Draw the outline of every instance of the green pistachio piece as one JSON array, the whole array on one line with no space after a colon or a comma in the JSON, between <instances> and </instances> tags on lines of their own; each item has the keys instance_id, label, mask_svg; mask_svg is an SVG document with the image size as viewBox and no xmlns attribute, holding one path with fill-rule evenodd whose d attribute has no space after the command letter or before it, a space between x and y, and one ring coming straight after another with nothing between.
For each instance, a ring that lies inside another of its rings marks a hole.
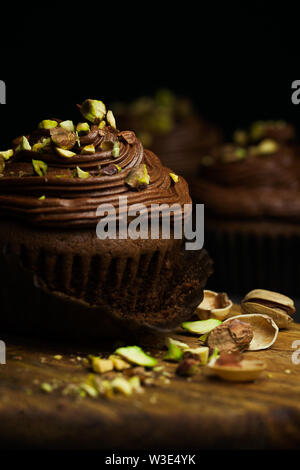
<instances>
[{"instance_id":1,"label":"green pistachio piece","mask_svg":"<svg viewBox=\"0 0 300 470\"><path fill-rule=\"evenodd\" d=\"M257 147L257 152L262 155L266 155L274 153L278 151L279 147L278 143L275 141L271 139L263 139L265 140L261 141Z\"/></svg>"},{"instance_id":2,"label":"green pistachio piece","mask_svg":"<svg viewBox=\"0 0 300 470\"><path fill-rule=\"evenodd\" d=\"M13 156L14 152L12 149L10 149L6 151L0 151L0 155L4 160L8 160Z\"/></svg>"},{"instance_id":3,"label":"green pistachio piece","mask_svg":"<svg viewBox=\"0 0 300 470\"><path fill-rule=\"evenodd\" d=\"M115 141L117 142L114 142L112 153L112 156L115 158L119 157L120 153L120 145L119 141Z\"/></svg>"},{"instance_id":4,"label":"green pistachio piece","mask_svg":"<svg viewBox=\"0 0 300 470\"><path fill-rule=\"evenodd\" d=\"M108 110L106 117L106 119L108 123L111 127L116 128L116 121L112 111L110 110Z\"/></svg>"},{"instance_id":5,"label":"green pistachio piece","mask_svg":"<svg viewBox=\"0 0 300 470\"><path fill-rule=\"evenodd\" d=\"M169 173L170 176L174 183L177 183L179 180L178 174L177 176L175 173Z\"/></svg>"},{"instance_id":6,"label":"green pistachio piece","mask_svg":"<svg viewBox=\"0 0 300 470\"><path fill-rule=\"evenodd\" d=\"M77 166L76 168L77 176L82 179L90 178L88 177L90 176L89 172L83 171L85 170L79 169L81 168Z\"/></svg>"},{"instance_id":7,"label":"green pistachio piece","mask_svg":"<svg viewBox=\"0 0 300 470\"><path fill-rule=\"evenodd\" d=\"M36 143L32 146L32 151L35 152L41 152L46 149L46 148L50 146L51 142L51 139L49 138L45 138L40 141Z\"/></svg>"},{"instance_id":8,"label":"green pistachio piece","mask_svg":"<svg viewBox=\"0 0 300 470\"><path fill-rule=\"evenodd\" d=\"M206 365L208 361L209 351L209 347L203 346L202 347L194 348L189 348L184 352L190 353L194 356L198 356L200 360L202 365Z\"/></svg>"},{"instance_id":9,"label":"green pistachio piece","mask_svg":"<svg viewBox=\"0 0 300 470\"><path fill-rule=\"evenodd\" d=\"M126 396L130 396L132 394L132 390L133 388L131 384L125 378L121 377L116 377L111 383L111 384L113 391L117 391L117 392L121 393Z\"/></svg>"},{"instance_id":10,"label":"green pistachio piece","mask_svg":"<svg viewBox=\"0 0 300 470\"><path fill-rule=\"evenodd\" d=\"M204 334L199 337L199 341L203 342L204 343L205 343L208 337L209 333L205 333L207 334Z\"/></svg>"},{"instance_id":11,"label":"green pistachio piece","mask_svg":"<svg viewBox=\"0 0 300 470\"><path fill-rule=\"evenodd\" d=\"M131 363L146 367L153 367L157 364L157 360L154 358L146 354L140 347L136 346L130 346L128 347L123 347L116 349L116 353Z\"/></svg>"},{"instance_id":12,"label":"green pistachio piece","mask_svg":"<svg viewBox=\"0 0 300 470\"><path fill-rule=\"evenodd\" d=\"M187 344L180 341L174 339L168 336L166 344L168 348L170 344L172 344L178 347L183 350L188 349L189 349L189 346Z\"/></svg>"},{"instance_id":13,"label":"green pistachio piece","mask_svg":"<svg viewBox=\"0 0 300 470\"><path fill-rule=\"evenodd\" d=\"M53 120L43 120L43 121L39 123L38 128L41 129L50 129L54 128L58 126L58 122Z\"/></svg>"},{"instance_id":14,"label":"green pistachio piece","mask_svg":"<svg viewBox=\"0 0 300 470\"><path fill-rule=\"evenodd\" d=\"M121 173L122 169L119 165L115 164L113 164L118 170L119 173L120 171Z\"/></svg>"},{"instance_id":15,"label":"green pistachio piece","mask_svg":"<svg viewBox=\"0 0 300 470\"><path fill-rule=\"evenodd\" d=\"M174 362L178 362L182 359L183 353L181 348L174 344L170 343L169 342L168 351L163 357L163 360Z\"/></svg>"},{"instance_id":16,"label":"green pistachio piece","mask_svg":"<svg viewBox=\"0 0 300 470\"><path fill-rule=\"evenodd\" d=\"M84 123L78 123L76 127L76 129L79 135L82 134L88 133L90 131L90 127L88 123L86 122L82 122Z\"/></svg>"},{"instance_id":17,"label":"green pistachio piece","mask_svg":"<svg viewBox=\"0 0 300 470\"><path fill-rule=\"evenodd\" d=\"M45 162L37 160L32 160L32 162L33 168L36 174L42 177L46 175L47 173L48 166L47 165Z\"/></svg>"},{"instance_id":18,"label":"green pistachio piece","mask_svg":"<svg viewBox=\"0 0 300 470\"><path fill-rule=\"evenodd\" d=\"M241 146L245 146L247 144L248 140L248 136L246 131L239 129L238 129L234 132L233 137L233 141L237 144Z\"/></svg>"},{"instance_id":19,"label":"green pistachio piece","mask_svg":"<svg viewBox=\"0 0 300 470\"><path fill-rule=\"evenodd\" d=\"M5 161L3 157L1 155L0 158L0 174L2 174L5 168Z\"/></svg>"},{"instance_id":20,"label":"green pistachio piece","mask_svg":"<svg viewBox=\"0 0 300 470\"><path fill-rule=\"evenodd\" d=\"M237 159L241 159L245 158L247 153L245 149L241 148L237 148L235 152L235 155Z\"/></svg>"},{"instance_id":21,"label":"green pistachio piece","mask_svg":"<svg viewBox=\"0 0 300 470\"><path fill-rule=\"evenodd\" d=\"M75 154L77 153L75 153L71 151L67 150L57 147L55 148L57 149L55 149L58 154L63 157L69 158L77 155Z\"/></svg>"},{"instance_id":22,"label":"green pistachio piece","mask_svg":"<svg viewBox=\"0 0 300 470\"><path fill-rule=\"evenodd\" d=\"M75 144L76 142L76 134L73 132L60 127L50 129L50 133L52 141L57 147L67 150L71 149Z\"/></svg>"},{"instance_id":23,"label":"green pistachio piece","mask_svg":"<svg viewBox=\"0 0 300 470\"><path fill-rule=\"evenodd\" d=\"M39 200L43 201L44 199L45 201L46 197L45 195L41 195L43 196L39 197Z\"/></svg>"},{"instance_id":24,"label":"green pistachio piece","mask_svg":"<svg viewBox=\"0 0 300 470\"><path fill-rule=\"evenodd\" d=\"M106 121L104 120L102 120L99 124L99 126L98 124L99 129L103 129L106 125Z\"/></svg>"},{"instance_id":25,"label":"green pistachio piece","mask_svg":"<svg viewBox=\"0 0 300 470\"><path fill-rule=\"evenodd\" d=\"M89 121L93 123L97 123L101 121L105 115L106 113L106 109L105 104L101 101L89 99L86 99L82 104L80 108L80 111L84 118Z\"/></svg>"},{"instance_id":26,"label":"green pistachio piece","mask_svg":"<svg viewBox=\"0 0 300 470\"><path fill-rule=\"evenodd\" d=\"M147 168L145 164L140 164L139 166L130 171L126 178L126 184L132 188L136 189L140 189L145 187L145 185L148 185L150 181L150 177L148 173Z\"/></svg>"},{"instance_id":27,"label":"green pistachio piece","mask_svg":"<svg viewBox=\"0 0 300 470\"><path fill-rule=\"evenodd\" d=\"M104 151L112 150L114 147L114 143L111 141L104 141L100 144L100 148Z\"/></svg>"},{"instance_id":28,"label":"green pistachio piece","mask_svg":"<svg viewBox=\"0 0 300 470\"><path fill-rule=\"evenodd\" d=\"M81 151L81 154L88 154L90 155L95 153L95 149L94 145L87 145L83 147Z\"/></svg>"},{"instance_id":29,"label":"green pistachio piece","mask_svg":"<svg viewBox=\"0 0 300 470\"><path fill-rule=\"evenodd\" d=\"M31 145L29 143L28 139L24 136L23 135L20 139L20 140L19 144L15 150L15 152L25 151L30 151L31 149Z\"/></svg>"},{"instance_id":30,"label":"green pistachio piece","mask_svg":"<svg viewBox=\"0 0 300 470\"><path fill-rule=\"evenodd\" d=\"M138 393L142 393L143 391L143 389L141 385L140 377L138 376L134 376L130 378L129 381L128 381L131 386L133 391Z\"/></svg>"},{"instance_id":31,"label":"green pistachio piece","mask_svg":"<svg viewBox=\"0 0 300 470\"><path fill-rule=\"evenodd\" d=\"M85 393L81 395L83 396L87 395L93 398L95 398L98 396L98 392L96 389L96 388L89 384L85 383L81 383L80 386L80 390Z\"/></svg>"},{"instance_id":32,"label":"green pistachio piece","mask_svg":"<svg viewBox=\"0 0 300 470\"><path fill-rule=\"evenodd\" d=\"M51 393L53 391L53 387L48 383L42 383L41 386L41 390L47 393Z\"/></svg>"},{"instance_id":33,"label":"green pistachio piece","mask_svg":"<svg viewBox=\"0 0 300 470\"><path fill-rule=\"evenodd\" d=\"M214 319L209 319L207 320L198 321L190 322L186 322L182 323L182 328L183 328L191 333L199 334L202 335L210 332L215 328L222 323L220 320Z\"/></svg>"},{"instance_id":34,"label":"green pistachio piece","mask_svg":"<svg viewBox=\"0 0 300 470\"><path fill-rule=\"evenodd\" d=\"M58 125L62 128L66 130L71 132L75 132L75 130L74 126L73 121L69 120L67 120L62 122Z\"/></svg>"},{"instance_id":35,"label":"green pistachio piece","mask_svg":"<svg viewBox=\"0 0 300 470\"><path fill-rule=\"evenodd\" d=\"M213 361L219 357L220 353L218 348L215 348L213 352L209 357L207 362L210 363L212 361Z\"/></svg>"}]
</instances>

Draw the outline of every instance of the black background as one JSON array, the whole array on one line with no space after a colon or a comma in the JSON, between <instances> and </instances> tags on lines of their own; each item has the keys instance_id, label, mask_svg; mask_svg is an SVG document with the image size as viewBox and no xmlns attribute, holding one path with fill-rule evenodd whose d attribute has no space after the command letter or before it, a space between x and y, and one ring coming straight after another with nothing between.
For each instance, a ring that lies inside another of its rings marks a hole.
<instances>
[{"instance_id":1,"label":"black background","mask_svg":"<svg viewBox=\"0 0 300 470\"><path fill-rule=\"evenodd\" d=\"M7 86L7 105L0 106L1 146L7 149L12 138L34 128L40 120L52 117L77 120L76 105L88 97L102 100L107 103L155 91L158 87L167 87L190 97L201 112L229 132L235 127L260 118L281 118L293 121L297 125L300 108L291 103L291 82L297 78L298 61L298 16L289 3L279 6L265 2L253 2L246 4L213 2L206 5L200 2L153 2L138 3L63 3L53 2L38 7L17 5L2 19L1 38L1 65L0 79L5 81Z\"/></svg>"}]
</instances>

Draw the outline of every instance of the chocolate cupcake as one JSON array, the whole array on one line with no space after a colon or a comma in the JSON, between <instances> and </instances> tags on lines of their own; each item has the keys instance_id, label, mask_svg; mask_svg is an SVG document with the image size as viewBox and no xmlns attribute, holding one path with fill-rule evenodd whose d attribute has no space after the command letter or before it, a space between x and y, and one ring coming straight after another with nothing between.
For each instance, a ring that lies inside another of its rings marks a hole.
<instances>
[{"instance_id":1,"label":"chocolate cupcake","mask_svg":"<svg viewBox=\"0 0 300 470\"><path fill-rule=\"evenodd\" d=\"M215 126L208 122L197 113L189 99L177 96L169 90L159 90L154 97L141 97L129 104L117 103L112 106L122 128L134 129L144 145L151 148L160 158L165 166L184 176L187 180L194 175L199 162L199 158L207 153L211 147L221 142L222 138L220 130Z\"/></svg>"},{"instance_id":2,"label":"chocolate cupcake","mask_svg":"<svg viewBox=\"0 0 300 470\"><path fill-rule=\"evenodd\" d=\"M206 244L216 263L215 274L211 281L215 289L221 289L241 295L258 286L295 295L299 293L298 280L300 248L300 161L296 145L293 141L295 134L293 127L281 121L259 122L251 126L250 132L238 131L234 134L235 142L214 148L211 153L202 159L199 174L192 184L191 189L194 200L204 202L205 206Z\"/></svg>"},{"instance_id":3,"label":"chocolate cupcake","mask_svg":"<svg viewBox=\"0 0 300 470\"><path fill-rule=\"evenodd\" d=\"M187 184L181 176L177 177L164 167L156 155L145 149L133 131L117 131L114 117L101 101L87 100L79 108L86 121L76 125L71 121L45 120L31 133L15 139L12 150L1 152L0 198L1 282L1 326L16 331L81 338L116 337L144 332L169 330L191 316L196 305L201 301L206 281L211 272L211 261L205 250L186 251L184 238L176 239L172 231L169 238L146 239L119 238L118 225L116 236L104 239L96 236L96 228L105 215L96 211L99 206L114 209L118 223L132 204L143 204L147 209L154 203L178 204L180 208L191 202ZM120 204L120 197L127 197L127 206Z\"/></svg>"}]
</instances>

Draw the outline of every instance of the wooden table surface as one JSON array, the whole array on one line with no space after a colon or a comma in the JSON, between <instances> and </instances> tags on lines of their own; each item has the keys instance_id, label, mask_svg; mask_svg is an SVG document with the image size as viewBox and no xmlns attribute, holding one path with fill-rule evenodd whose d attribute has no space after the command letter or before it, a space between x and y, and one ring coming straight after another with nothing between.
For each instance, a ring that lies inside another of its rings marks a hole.
<instances>
[{"instance_id":1,"label":"wooden table surface","mask_svg":"<svg viewBox=\"0 0 300 470\"><path fill-rule=\"evenodd\" d=\"M50 394L41 390L41 383L56 381L59 385L83 381L89 373L77 356L83 357L89 353L101 352L99 350L43 343L27 339L0 338L6 341L7 351L7 363L0 366L0 446L14 448L136 449L225 448L297 448L300 444L300 365L292 364L293 341L300 339L300 325L294 324L289 330L281 331L276 342L270 350L256 352L246 352L247 357L266 360L267 368L259 379L251 383L231 383L208 377L203 371L189 380L175 375L176 365L160 361L171 375L169 379L158 377L155 386L145 388L143 393L126 397L119 395L109 398L103 397L78 399L62 395L60 386ZM194 347L199 345L197 337L177 334L172 336L187 342ZM64 357L60 360L53 358L58 354ZM164 351L154 353L161 358Z\"/></svg>"}]
</instances>

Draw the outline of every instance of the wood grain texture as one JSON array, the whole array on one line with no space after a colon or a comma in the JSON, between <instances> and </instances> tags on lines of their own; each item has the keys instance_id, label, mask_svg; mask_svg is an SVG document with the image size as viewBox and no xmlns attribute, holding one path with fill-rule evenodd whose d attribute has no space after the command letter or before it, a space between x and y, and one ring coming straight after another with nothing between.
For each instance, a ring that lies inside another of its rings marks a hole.
<instances>
[{"instance_id":1,"label":"wood grain texture","mask_svg":"<svg viewBox=\"0 0 300 470\"><path fill-rule=\"evenodd\" d=\"M146 388L143 394L135 394L128 398L121 396L77 399L63 396L60 388L48 394L41 391L40 383L56 380L58 384L83 381L89 373L75 357L100 351L87 348L76 349L68 346L40 344L33 340L19 340L2 336L7 345L7 364L0 367L0 446L15 448L137 449L174 448L231 448L297 448L300 444L300 365L293 365L291 358L294 351L292 344L294 340L300 340L300 325L294 324L289 330L281 331L277 340L271 349L265 351L246 353L247 357L266 360L268 370L254 383L228 383L216 378L208 378L203 371L189 380L174 375L176 365L163 362L166 371L171 372L170 383L158 378L155 386ZM194 347L198 345L197 337L177 334L172 336L187 342ZM61 360L53 359L56 354L64 355ZM154 353L160 357L164 355L161 351Z\"/></svg>"}]
</instances>

